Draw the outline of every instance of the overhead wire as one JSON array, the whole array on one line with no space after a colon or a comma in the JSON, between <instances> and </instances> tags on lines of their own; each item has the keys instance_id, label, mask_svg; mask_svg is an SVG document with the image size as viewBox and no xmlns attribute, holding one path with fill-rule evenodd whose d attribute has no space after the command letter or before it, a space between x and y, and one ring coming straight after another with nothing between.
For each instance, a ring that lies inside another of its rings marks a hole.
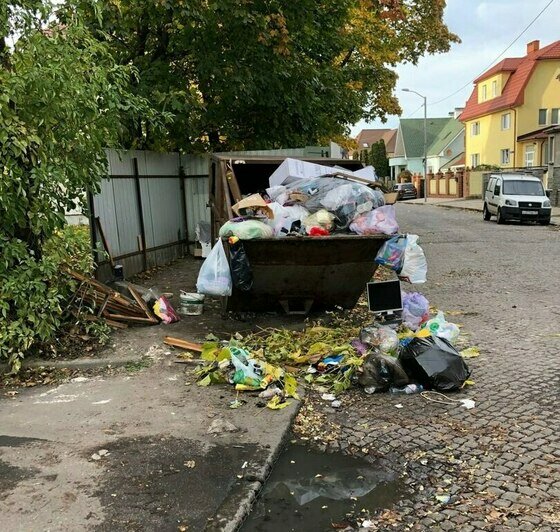
<instances>
[{"instance_id":1,"label":"overhead wire","mask_svg":"<svg viewBox=\"0 0 560 532\"><path fill-rule=\"evenodd\" d=\"M556 0L550 0L543 8L525 27L495 59L486 67L474 78L458 89L454 92L443 98L435 102L432 102L431 105L436 105L445 101L454 96L473 83L475 79L481 75L498 61L528 30L552 4Z\"/></svg>"}]
</instances>

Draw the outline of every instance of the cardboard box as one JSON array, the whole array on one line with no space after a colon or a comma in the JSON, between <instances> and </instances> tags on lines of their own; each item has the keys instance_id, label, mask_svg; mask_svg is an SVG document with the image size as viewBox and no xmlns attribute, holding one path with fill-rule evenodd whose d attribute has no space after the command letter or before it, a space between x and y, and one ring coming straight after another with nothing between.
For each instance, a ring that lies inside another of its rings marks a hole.
<instances>
[{"instance_id":1,"label":"cardboard box","mask_svg":"<svg viewBox=\"0 0 560 532\"><path fill-rule=\"evenodd\" d=\"M364 180L369 182L378 181L373 167L369 166L353 172L340 167L331 167L299 160L295 159L287 158L280 165L269 178L269 182L270 186L288 185L300 179L309 179L335 173L341 174L349 178L355 177L362 181Z\"/></svg>"},{"instance_id":2,"label":"cardboard box","mask_svg":"<svg viewBox=\"0 0 560 532\"><path fill-rule=\"evenodd\" d=\"M336 171L334 168L304 161L296 159L286 158L269 178L270 186L288 185L299 179L306 179L319 177L326 174L330 174Z\"/></svg>"}]
</instances>

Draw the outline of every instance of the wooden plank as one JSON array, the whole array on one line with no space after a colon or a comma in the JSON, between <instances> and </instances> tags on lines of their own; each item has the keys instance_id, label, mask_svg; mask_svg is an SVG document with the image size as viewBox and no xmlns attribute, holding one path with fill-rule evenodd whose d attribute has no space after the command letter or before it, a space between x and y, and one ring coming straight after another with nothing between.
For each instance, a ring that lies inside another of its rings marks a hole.
<instances>
[{"instance_id":1,"label":"wooden plank","mask_svg":"<svg viewBox=\"0 0 560 532\"><path fill-rule=\"evenodd\" d=\"M105 322L110 326L114 328L120 329L124 329L128 328L128 325L125 323L123 323L105 318Z\"/></svg>"},{"instance_id":2,"label":"wooden plank","mask_svg":"<svg viewBox=\"0 0 560 532\"><path fill-rule=\"evenodd\" d=\"M114 269L115 263L107 240L102 226L100 217L96 217L95 220L101 239L105 250L108 255L110 264Z\"/></svg>"},{"instance_id":3,"label":"wooden plank","mask_svg":"<svg viewBox=\"0 0 560 532\"><path fill-rule=\"evenodd\" d=\"M116 314L112 314L107 311L104 311L104 316L112 320L124 321L138 323L145 323L154 324L154 322L148 318L139 317Z\"/></svg>"},{"instance_id":4,"label":"wooden plank","mask_svg":"<svg viewBox=\"0 0 560 532\"><path fill-rule=\"evenodd\" d=\"M227 178L226 173L226 167L225 162L221 164L220 172L222 180L222 186L226 204L226 212L228 219L232 219L234 217L232 209L231 197Z\"/></svg>"},{"instance_id":5,"label":"wooden plank","mask_svg":"<svg viewBox=\"0 0 560 532\"><path fill-rule=\"evenodd\" d=\"M96 289L96 290L105 294L109 294L117 301L125 306L135 307L137 306L135 302L112 289L106 285L94 279L85 276L79 273L69 269L66 271L73 277Z\"/></svg>"},{"instance_id":6,"label":"wooden plank","mask_svg":"<svg viewBox=\"0 0 560 532\"><path fill-rule=\"evenodd\" d=\"M167 336L163 339L165 344L201 353L204 347L200 344L194 343L183 339Z\"/></svg>"},{"instance_id":7,"label":"wooden plank","mask_svg":"<svg viewBox=\"0 0 560 532\"><path fill-rule=\"evenodd\" d=\"M227 166L226 177L229 188L234 199L234 203L241 201L242 197L238 182L234 172L232 166L228 164Z\"/></svg>"},{"instance_id":8,"label":"wooden plank","mask_svg":"<svg viewBox=\"0 0 560 532\"><path fill-rule=\"evenodd\" d=\"M158 319L154 315L140 295L129 282L128 287L131 294L134 298L138 304L144 311L147 317L155 323L157 323Z\"/></svg>"}]
</instances>

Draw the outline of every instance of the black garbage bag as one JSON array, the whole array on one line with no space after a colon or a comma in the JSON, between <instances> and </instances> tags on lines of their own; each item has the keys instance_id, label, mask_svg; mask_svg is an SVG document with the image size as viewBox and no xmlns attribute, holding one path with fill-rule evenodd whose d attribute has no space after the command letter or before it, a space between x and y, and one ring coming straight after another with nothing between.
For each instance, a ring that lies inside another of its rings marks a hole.
<instances>
[{"instance_id":1,"label":"black garbage bag","mask_svg":"<svg viewBox=\"0 0 560 532\"><path fill-rule=\"evenodd\" d=\"M454 347L447 340L433 336L425 338L415 338L407 345L400 349L398 358L402 366L410 378L420 383L426 388L432 388L441 392L447 392L460 389L471 373L464 360Z\"/></svg>"},{"instance_id":2,"label":"black garbage bag","mask_svg":"<svg viewBox=\"0 0 560 532\"><path fill-rule=\"evenodd\" d=\"M230 244L231 270L233 285L240 290L245 291L249 291L253 285L253 276L250 264L248 258L241 241L239 241L234 244Z\"/></svg>"},{"instance_id":3,"label":"black garbage bag","mask_svg":"<svg viewBox=\"0 0 560 532\"><path fill-rule=\"evenodd\" d=\"M406 373L397 359L382 354L378 351L374 351L367 355L362 366L362 370L358 378L358 383L365 388L374 388L376 392L386 392L391 386L400 387L406 386L410 382Z\"/></svg>"}]
</instances>

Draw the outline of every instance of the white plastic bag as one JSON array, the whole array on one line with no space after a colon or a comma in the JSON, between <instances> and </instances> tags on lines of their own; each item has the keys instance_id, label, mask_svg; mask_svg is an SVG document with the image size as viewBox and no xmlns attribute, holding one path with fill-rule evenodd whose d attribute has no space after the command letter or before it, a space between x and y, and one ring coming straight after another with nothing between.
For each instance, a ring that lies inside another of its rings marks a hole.
<instances>
[{"instance_id":1,"label":"white plastic bag","mask_svg":"<svg viewBox=\"0 0 560 532\"><path fill-rule=\"evenodd\" d=\"M232 280L229 266L223 245L222 240L218 239L216 243L200 269L197 281L197 289L198 293L214 296L230 296L232 292Z\"/></svg>"},{"instance_id":2,"label":"white plastic bag","mask_svg":"<svg viewBox=\"0 0 560 532\"><path fill-rule=\"evenodd\" d=\"M418 235L408 234L407 237L407 243L404 254L403 266L401 270L398 274L400 280L416 284L425 283L427 279L427 262L423 250L417 242L419 237Z\"/></svg>"}]
</instances>

